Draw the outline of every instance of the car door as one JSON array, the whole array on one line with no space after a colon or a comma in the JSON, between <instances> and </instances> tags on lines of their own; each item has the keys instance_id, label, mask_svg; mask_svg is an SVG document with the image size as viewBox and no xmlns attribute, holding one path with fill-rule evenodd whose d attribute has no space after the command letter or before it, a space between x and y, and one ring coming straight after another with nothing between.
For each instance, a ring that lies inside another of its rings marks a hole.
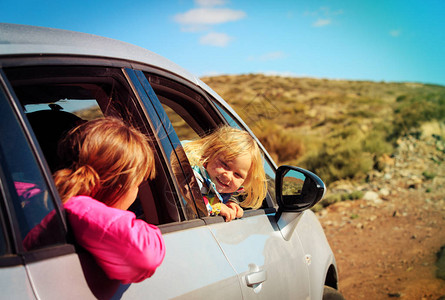
<instances>
[{"instance_id":1,"label":"car door","mask_svg":"<svg viewBox=\"0 0 445 300\"><path fill-rule=\"evenodd\" d=\"M53 188L42 170L41 165L35 154L30 138L24 130L17 112L20 108L9 101L4 87L0 86L0 187L1 193L0 242L2 246L0 252L0 276L2 284L2 297L9 298L31 299L40 298L49 299L65 295L70 298L84 299L93 298L83 275L79 259L73 246L67 243L66 234L67 229L59 208L53 196ZM41 235L39 239L33 239L33 234L44 220L50 220L47 235ZM44 285L46 289L35 289ZM70 295L66 295L67 290L71 290ZM77 287L71 291L72 286Z\"/></svg>"},{"instance_id":2,"label":"car door","mask_svg":"<svg viewBox=\"0 0 445 300\"><path fill-rule=\"evenodd\" d=\"M243 297L247 299L268 299L275 297L282 299L292 298L303 299L309 298L309 277L306 257L297 234L290 234L286 240L281 232L275 219L276 208L270 194L264 202L263 208L255 211L245 211L244 218L227 223L220 217L203 218L211 232L238 275L242 289ZM164 78L151 74L145 74L154 85L155 90L170 118L175 120L176 131L183 133L185 139L191 136L190 132L194 130L197 137L222 123L240 127L240 123L230 116L230 112L223 110L219 111L197 87L185 87L183 82L175 82L174 78ZM265 168L270 180L270 193L274 192L274 165L268 162L268 158L265 158ZM298 223L298 218L294 223ZM164 88L168 85L169 89Z\"/></svg>"},{"instance_id":3,"label":"car door","mask_svg":"<svg viewBox=\"0 0 445 300\"><path fill-rule=\"evenodd\" d=\"M91 256L75 244L66 244L67 253L56 253L54 258L45 256L24 265L23 272L27 269L31 290L34 294L46 299L67 298L85 299L92 298L112 298L133 299L137 298L160 299L180 298L189 299L208 297L215 298L223 297L220 290L224 289L224 297L241 298L241 290L237 275L233 268L229 263L210 230L201 219L203 208L196 205L189 189L179 184L187 181L182 171L178 172L180 155L174 150L175 134L155 111L154 106L159 105L154 97L149 97L149 85L145 78L138 78L134 70L115 67L100 67L103 61L93 62L89 60L84 66L73 66L73 59L69 57L65 65L61 56L55 60L50 58L41 61L39 66L23 66L15 68L5 68L5 80L9 80L10 95L26 112L18 108L20 116L24 120L22 125L29 129L31 137L36 145L37 154L43 162L47 161L50 169L57 168L57 162L50 162L52 152L43 145L53 129L60 126L59 122L49 120L47 114L64 112L74 114L83 121L93 118L109 115L119 116L136 126L149 137L155 152L157 175L154 180L141 185L137 201L131 208L139 217L158 226L163 233L166 249L165 259L152 277L142 282L123 286L117 281L109 280L95 263ZM55 203L60 203L55 191ZM42 171L49 173L48 167ZM64 220L63 213L59 217ZM122 62L116 61L115 66Z\"/></svg>"},{"instance_id":4,"label":"car door","mask_svg":"<svg viewBox=\"0 0 445 300\"><path fill-rule=\"evenodd\" d=\"M3 87L0 85L0 110L1 114L0 121L0 206L1 210L0 221L0 281L2 284L2 293L3 297L8 298L19 297L23 299L31 299L34 297L31 285L28 279L26 271L21 259L16 253L13 240L11 240L12 234L12 230L7 213L7 205L6 200L9 194L8 185L6 185L7 178L5 177L4 164L5 156L1 146L6 132L10 130L9 124L11 119L8 120L5 116L10 110Z\"/></svg>"}]
</instances>

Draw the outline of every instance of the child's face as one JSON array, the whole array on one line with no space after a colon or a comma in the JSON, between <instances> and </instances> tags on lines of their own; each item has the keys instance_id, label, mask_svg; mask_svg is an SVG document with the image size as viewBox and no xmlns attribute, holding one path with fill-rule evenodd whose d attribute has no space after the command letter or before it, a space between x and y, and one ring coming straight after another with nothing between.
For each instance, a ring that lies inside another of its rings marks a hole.
<instances>
[{"instance_id":1,"label":"child's face","mask_svg":"<svg viewBox=\"0 0 445 300\"><path fill-rule=\"evenodd\" d=\"M215 183L217 191L220 193L232 193L238 190L245 180L248 174L252 161L250 154L243 154L230 161L226 160L222 155L216 157L212 160L207 163L206 169L210 176L213 183Z\"/></svg>"}]
</instances>

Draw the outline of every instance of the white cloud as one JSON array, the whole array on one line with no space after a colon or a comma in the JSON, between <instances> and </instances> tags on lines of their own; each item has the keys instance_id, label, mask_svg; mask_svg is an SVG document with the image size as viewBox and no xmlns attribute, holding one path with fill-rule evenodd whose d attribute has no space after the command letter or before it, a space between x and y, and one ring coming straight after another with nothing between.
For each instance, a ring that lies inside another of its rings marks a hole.
<instances>
[{"instance_id":1,"label":"white cloud","mask_svg":"<svg viewBox=\"0 0 445 300\"><path fill-rule=\"evenodd\" d=\"M199 6L211 7L221 5L223 5L227 3L227 1L223 0L195 0L195 3Z\"/></svg>"},{"instance_id":2,"label":"white cloud","mask_svg":"<svg viewBox=\"0 0 445 300\"><path fill-rule=\"evenodd\" d=\"M188 26L201 25L212 25L224 23L234 21L236 21L245 17L246 13L242 11L238 10L234 10L225 8L195 8L197 9L192 9L184 13L181 13L174 16L174 20L178 23L182 25Z\"/></svg>"},{"instance_id":3,"label":"white cloud","mask_svg":"<svg viewBox=\"0 0 445 300\"><path fill-rule=\"evenodd\" d=\"M327 6L323 6L318 9L319 10L313 11L307 11L302 15L313 18L317 18L318 19L314 22L312 24L313 27L322 27L330 25L333 23L333 19L335 19L340 15L344 14L344 10L343 9L331 10L331 8Z\"/></svg>"},{"instance_id":4,"label":"white cloud","mask_svg":"<svg viewBox=\"0 0 445 300\"><path fill-rule=\"evenodd\" d=\"M224 47L228 45L228 44L232 39L231 37L224 33L210 32L200 38L200 43L204 45L214 46L219 47Z\"/></svg>"},{"instance_id":5,"label":"white cloud","mask_svg":"<svg viewBox=\"0 0 445 300\"><path fill-rule=\"evenodd\" d=\"M281 51L277 51L268 53L258 56L252 56L248 57L248 60L253 61L260 61L262 62L275 60L285 58L286 56L287 55L283 52Z\"/></svg>"},{"instance_id":6,"label":"white cloud","mask_svg":"<svg viewBox=\"0 0 445 300\"><path fill-rule=\"evenodd\" d=\"M329 25L332 22L331 19L318 19L317 21L312 24L315 27L321 27Z\"/></svg>"},{"instance_id":7,"label":"white cloud","mask_svg":"<svg viewBox=\"0 0 445 300\"><path fill-rule=\"evenodd\" d=\"M401 34L401 30L392 30L388 33L393 37L399 37Z\"/></svg>"},{"instance_id":8,"label":"white cloud","mask_svg":"<svg viewBox=\"0 0 445 300\"><path fill-rule=\"evenodd\" d=\"M224 33L209 32L215 25L222 24L229 22L237 21L246 17L246 13L241 10L235 10L227 8L216 8L216 6L226 5L229 1L225 0L195 0L195 4L199 7L187 11L183 13L178 13L173 17L174 21L180 24L182 31L196 32L201 31L207 31L208 33L200 38L200 44L219 47L226 47L233 38Z\"/></svg>"}]
</instances>

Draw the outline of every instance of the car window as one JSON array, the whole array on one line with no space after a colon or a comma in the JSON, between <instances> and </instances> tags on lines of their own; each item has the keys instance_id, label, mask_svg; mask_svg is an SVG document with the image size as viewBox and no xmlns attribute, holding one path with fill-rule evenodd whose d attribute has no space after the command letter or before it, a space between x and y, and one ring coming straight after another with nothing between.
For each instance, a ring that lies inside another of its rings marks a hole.
<instances>
[{"instance_id":1,"label":"car window","mask_svg":"<svg viewBox=\"0 0 445 300\"><path fill-rule=\"evenodd\" d=\"M170 107L165 104L161 104L171 122L174 129L178 137L181 141L189 140L193 140L199 138L199 135L194 131L190 125L186 123L184 119L176 112Z\"/></svg>"},{"instance_id":2,"label":"car window","mask_svg":"<svg viewBox=\"0 0 445 300\"><path fill-rule=\"evenodd\" d=\"M214 102L213 104L218 108L219 112L215 110L215 108L207 98L202 95L199 91L194 90L179 82L176 82L171 79L161 77L150 74L145 74L148 79L170 120L180 140L184 141L203 136L213 130L224 122L221 115L229 125L238 128L243 129L230 114L220 107ZM271 207L275 206L275 182L275 174L274 167L264 159L264 165L268 181L268 185L269 195L264 203L263 207Z\"/></svg>"},{"instance_id":3,"label":"car window","mask_svg":"<svg viewBox=\"0 0 445 300\"><path fill-rule=\"evenodd\" d=\"M171 79L146 73L145 74L157 97L162 104L180 140L202 136L214 129L221 123L220 117L205 97L195 90L185 84Z\"/></svg>"},{"instance_id":4,"label":"car window","mask_svg":"<svg viewBox=\"0 0 445 300\"><path fill-rule=\"evenodd\" d=\"M57 153L57 143L69 130L86 121L105 116L114 116L123 119L145 133L154 150L156 165L156 175L154 179L141 184L137 200L130 208L138 217L156 225L180 221L179 205L176 194L171 184L170 173L165 164L161 147L156 142L155 134L156 129L152 128L143 111L137 95L129 83L121 68L57 66L41 66L36 67L4 68L5 73L17 97L25 111L26 115L52 173L63 167L63 163L59 159Z\"/></svg>"},{"instance_id":5,"label":"car window","mask_svg":"<svg viewBox=\"0 0 445 300\"><path fill-rule=\"evenodd\" d=\"M275 170L268 160L264 158L264 154L263 157L263 165L268 183L267 185L268 191L268 197L271 197L274 201L275 203ZM218 103L214 102L215 105L220 112L226 120L230 126L235 127L241 129L243 129L241 125L237 122L235 120L226 110L221 107Z\"/></svg>"},{"instance_id":6,"label":"car window","mask_svg":"<svg viewBox=\"0 0 445 300\"><path fill-rule=\"evenodd\" d=\"M9 193L10 209L14 211L16 218L20 234L19 239L21 238L23 242L23 248L26 250L31 250L65 242L65 237L64 228L59 217L55 211L54 200L52 196L34 155L26 138L25 134L20 126L13 110L10 106L7 100L3 98L0 101L0 110L2 113L0 120L0 156L2 173L5 181L2 181L2 185L7 185Z\"/></svg>"}]
</instances>

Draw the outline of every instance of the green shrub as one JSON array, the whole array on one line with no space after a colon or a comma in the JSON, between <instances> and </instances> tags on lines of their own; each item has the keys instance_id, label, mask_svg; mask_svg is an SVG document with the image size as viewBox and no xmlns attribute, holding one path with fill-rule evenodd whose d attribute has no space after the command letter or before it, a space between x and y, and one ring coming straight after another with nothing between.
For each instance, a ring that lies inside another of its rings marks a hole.
<instances>
[{"instance_id":1,"label":"green shrub","mask_svg":"<svg viewBox=\"0 0 445 300\"><path fill-rule=\"evenodd\" d=\"M424 122L434 120L440 121L445 120L445 91L440 91L438 92L422 92L399 96L397 99L394 111L394 126L392 134L393 138L408 134L411 130L419 127Z\"/></svg>"},{"instance_id":2,"label":"green shrub","mask_svg":"<svg viewBox=\"0 0 445 300\"><path fill-rule=\"evenodd\" d=\"M331 194L326 196L318 203L323 206L321 207L326 207L335 203L343 201L342 200L342 198L340 194Z\"/></svg>"},{"instance_id":3,"label":"green shrub","mask_svg":"<svg viewBox=\"0 0 445 300\"><path fill-rule=\"evenodd\" d=\"M422 174L426 180L431 180L435 178L436 176L436 174L428 171L424 171Z\"/></svg>"},{"instance_id":4,"label":"green shrub","mask_svg":"<svg viewBox=\"0 0 445 300\"><path fill-rule=\"evenodd\" d=\"M372 154L376 157L378 157L384 154L391 154L394 149L393 144L388 141L389 137L388 135L389 129L388 131L388 126L382 125L378 125L380 126L375 126L373 130L369 132L363 141L363 151L368 152Z\"/></svg>"},{"instance_id":5,"label":"green shrub","mask_svg":"<svg viewBox=\"0 0 445 300\"><path fill-rule=\"evenodd\" d=\"M324 197L316 206L318 206L312 211L319 211L324 208L335 203L350 200L357 200L363 198L363 192L361 191L354 191L350 193L338 193L330 194Z\"/></svg>"},{"instance_id":6,"label":"green shrub","mask_svg":"<svg viewBox=\"0 0 445 300\"><path fill-rule=\"evenodd\" d=\"M347 200L357 200L363 198L364 194L363 191L354 191L348 194L347 195Z\"/></svg>"},{"instance_id":7,"label":"green shrub","mask_svg":"<svg viewBox=\"0 0 445 300\"><path fill-rule=\"evenodd\" d=\"M363 177L371 170L374 163L372 155L363 151L360 141L358 141L352 137L347 139L338 139L333 141L329 140L325 142L321 150L316 154L308 157L302 163L307 169L311 170L320 176L321 179L327 184L331 183L337 180Z\"/></svg>"},{"instance_id":8,"label":"green shrub","mask_svg":"<svg viewBox=\"0 0 445 300\"><path fill-rule=\"evenodd\" d=\"M323 205L319 202L310 209L314 212L318 212L324 209Z\"/></svg>"}]
</instances>

